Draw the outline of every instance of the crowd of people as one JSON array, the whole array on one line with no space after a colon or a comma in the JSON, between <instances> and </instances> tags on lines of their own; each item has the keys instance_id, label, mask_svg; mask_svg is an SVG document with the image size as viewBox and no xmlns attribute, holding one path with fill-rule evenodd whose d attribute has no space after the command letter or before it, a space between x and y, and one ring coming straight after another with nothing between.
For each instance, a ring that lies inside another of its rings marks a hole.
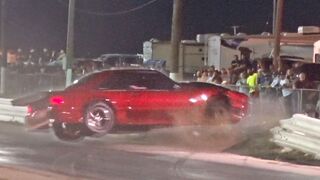
<instances>
[{"instance_id":1,"label":"crowd of people","mask_svg":"<svg viewBox=\"0 0 320 180\"><path fill-rule=\"evenodd\" d=\"M41 50L37 50L32 48L28 50L23 50L19 48L15 51L10 51L11 57L9 58L8 56L8 67L11 71L15 71L21 73L37 73L45 70L45 68L49 63L54 64L55 62L59 62L66 58L66 55L64 50L57 51L55 50L50 50L46 48L44 48Z\"/></svg>"},{"instance_id":2,"label":"crowd of people","mask_svg":"<svg viewBox=\"0 0 320 180\"><path fill-rule=\"evenodd\" d=\"M280 99L282 100L286 109L288 115L299 112L297 104L298 99L303 104L302 111L309 114L314 112L314 116L319 116L317 112L320 112L320 101L318 101L319 94L316 90L318 89L316 82L310 80L307 76L307 72L302 69L303 63L299 62L292 63L289 65L284 66L284 68L280 70L274 68L270 59L249 60L249 56L244 56L240 59L236 54L231 63L229 68L225 68L217 69L213 66L208 67L197 71L195 75L197 81L213 83L215 84L228 86L248 95L253 98Z\"/></svg>"}]
</instances>

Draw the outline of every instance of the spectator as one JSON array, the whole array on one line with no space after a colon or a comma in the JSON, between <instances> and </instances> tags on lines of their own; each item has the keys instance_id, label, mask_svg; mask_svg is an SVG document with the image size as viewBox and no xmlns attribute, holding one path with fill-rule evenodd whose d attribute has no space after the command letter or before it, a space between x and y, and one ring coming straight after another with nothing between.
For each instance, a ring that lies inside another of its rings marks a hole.
<instances>
[{"instance_id":1,"label":"spectator","mask_svg":"<svg viewBox=\"0 0 320 180\"><path fill-rule=\"evenodd\" d=\"M246 53L242 55L241 64L245 66L247 69L251 69L252 67L252 66L250 58L250 54L248 53Z\"/></svg>"},{"instance_id":2,"label":"spectator","mask_svg":"<svg viewBox=\"0 0 320 180\"><path fill-rule=\"evenodd\" d=\"M24 62L26 59L26 57L21 48L18 48L16 54L16 64L17 72L20 72L18 73L22 72Z\"/></svg>"},{"instance_id":3,"label":"spectator","mask_svg":"<svg viewBox=\"0 0 320 180\"><path fill-rule=\"evenodd\" d=\"M259 93L257 85L258 85L258 75L255 69L249 69L248 72L249 70L249 75L247 79L247 84L249 87L249 93L251 97L259 97Z\"/></svg>"},{"instance_id":4,"label":"spectator","mask_svg":"<svg viewBox=\"0 0 320 180\"><path fill-rule=\"evenodd\" d=\"M292 87L293 80L292 79L292 70L290 69L288 69L285 76L281 76L281 79L279 83L282 89L282 93L284 104L286 109L286 113L289 117L290 116L292 115L294 111L293 109L294 101Z\"/></svg>"},{"instance_id":5,"label":"spectator","mask_svg":"<svg viewBox=\"0 0 320 180\"><path fill-rule=\"evenodd\" d=\"M214 68L210 67L209 69L208 67L208 77L207 82L213 82L213 80L216 74L215 73L215 72Z\"/></svg>"},{"instance_id":6,"label":"spectator","mask_svg":"<svg viewBox=\"0 0 320 180\"><path fill-rule=\"evenodd\" d=\"M272 95L277 98L278 97L282 97L282 95L280 81L282 78L280 77L283 77L284 79L285 75L283 72L278 73L274 72L272 74L272 81L270 85L272 91Z\"/></svg>"},{"instance_id":7,"label":"spectator","mask_svg":"<svg viewBox=\"0 0 320 180\"><path fill-rule=\"evenodd\" d=\"M230 80L230 77L227 70L224 68L223 69L222 67L220 76L222 79L222 83L224 84L228 84Z\"/></svg>"},{"instance_id":8,"label":"spectator","mask_svg":"<svg viewBox=\"0 0 320 180\"><path fill-rule=\"evenodd\" d=\"M240 66L241 64L241 62L238 55L234 55L234 60L231 61L231 68L235 68Z\"/></svg>"},{"instance_id":9,"label":"spectator","mask_svg":"<svg viewBox=\"0 0 320 180\"><path fill-rule=\"evenodd\" d=\"M316 89L316 87L314 83L310 81L306 78L306 74L303 72L302 71L299 75L298 79L294 82L293 87L293 89L301 89L300 93L303 93L301 94L302 100L302 111L307 114L310 115L315 113L316 109L317 99L317 93L309 89ZM315 115L311 115L313 116Z\"/></svg>"},{"instance_id":10,"label":"spectator","mask_svg":"<svg viewBox=\"0 0 320 180\"><path fill-rule=\"evenodd\" d=\"M232 84L236 84L236 83L240 77L240 74L235 72L233 68L229 68L227 71L229 76L229 83Z\"/></svg>"},{"instance_id":11,"label":"spectator","mask_svg":"<svg viewBox=\"0 0 320 180\"><path fill-rule=\"evenodd\" d=\"M221 74L217 75L213 80L213 83L219 85L223 83L223 81L220 75Z\"/></svg>"},{"instance_id":12,"label":"spectator","mask_svg":"<svg viewBox=\"0 0 320 180\"><path fill-rule=\"evenodd\" d=\"M302 72L298 75L298 79L294 82L293 87L293 89L315 89L315 87L314 83L310 81L306 78L306 74L303 72Z\"/></svg>"},{"instance_id":13,"label":"spectator","mask_svg":"<svg viewBox=\"0 0 320 180\"><path fill-rule=\"evenodd\" d=\"M302 71L302 67L303 63L301 62L295 62L292 66L292 72L294 77L297 78L299 77L299 75Z\"/></svg>"},{"instance_id":14,"label":"spectator","mask_svg":"<svg viewBox=\"0 0 320 180\"><path fill-rule=\"evenodd\" d=\"M21 48L18 48L16 54L16 58L17 64L23 64L23 62L24 62L26 58L24 53L23 52Z\"/></svg>"},{"instance_id":15,"label":"spectator","mask_svg":"<svg viewBox=\"0 0 320 180\"><path fill-rule=\"evenodd\" d=\"M207 82L208 80L208 72L205 68L205 70L203 70L201 75L200 82Z\"/></svg>"},{"instance_id":16,"label":"spectator","mask_svg":"<svg viewBox=\"0 0 320 180\"><path fill-rule=\"evenodd\" d=\"M32 64L32 65L36 64L37 59L35 49L31 48L33 49L30 49L27 61L27 64Z\"/></svg>"},{"instance_id":17,"label":"spectator","mask_svg":"<svg viewBox=\"0 0 320 180\"><path fill-rule=\"evenodd\" d=\"M270 93L271 89L270 91L270 85L272 81L272 76L270 72L266 69L260 69L259 72L258 77L259 91L261 96L263 97L267 97L271 92Z\"/></svg>"},{"instance_id":18,"label":"spectator","mask_svg":"<svg viewBox=\"0 0 320 180\"><path fill-rule=\"evenodd\" d=\"M195 75L195 79L196 81L200 81L201 79L202 71L201 70L197 70Z\"/></svg>"},{"instance_id":19,"label":"spectator","mask_svg":"<svg viewBox=\"0 0 320 180\"><path fill-rule=\"evenodd\" d=\"M50 59L50 54L47 48L43 48L42 52L41 53L39 58L38 63L40 66L43 66L49 63Z\"/></svg>"},{"instance_id":20,"label":"spectator","mask_svg":"<svg viewBox=\"0 0 320 180\"><path fill-rule=\"evenodd\" d=\"M241 92L245 94L249 94L249 90L247 84L247 76L246 72L242 72L240 75L240 79L236 82L236 86L240 87L239 88L239 92Z\"/></svg>"},{"instance_id":21,"label":"spectator","mask_svg":"<svg viewBox=\"0 0 320 180\"><path fill-rule=\"evenodd\" d=\"M55 50L52 50L50 57L49 62L53 62L54 61L57 59L57 54Z\"/></svg>"}]
</instances>

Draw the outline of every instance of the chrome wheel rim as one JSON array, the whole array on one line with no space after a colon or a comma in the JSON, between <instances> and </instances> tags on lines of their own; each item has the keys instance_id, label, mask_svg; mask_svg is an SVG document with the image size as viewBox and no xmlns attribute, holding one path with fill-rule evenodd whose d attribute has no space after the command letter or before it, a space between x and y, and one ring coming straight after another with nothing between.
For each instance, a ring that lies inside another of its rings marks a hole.
<instances>
[{"instance_id":1,"label":"chrome wheel rim","mask_svg":"<svg viewBox=\"0 0 320 180\"><path fill-rule=\"evenodd\" d=\"M88 112L87 117L87 124L88 128L95 132L105 131L107 129L111 126L112 122L112 113L110 109L103 107L95 107L90 111Z\"/></svg>"}]
</instances>

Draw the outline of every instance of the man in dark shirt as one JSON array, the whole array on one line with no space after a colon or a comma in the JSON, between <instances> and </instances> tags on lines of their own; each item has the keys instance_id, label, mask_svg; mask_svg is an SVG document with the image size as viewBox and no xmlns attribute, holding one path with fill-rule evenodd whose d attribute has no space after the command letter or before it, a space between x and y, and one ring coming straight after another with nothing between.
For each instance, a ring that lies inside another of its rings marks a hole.
<instances>
[{"instance_id":1,"label":"man in dark shirt","mask_svg":"<svg viewBox=\"0 0 320 180\"><path fill-rule=\"evenodd\" d=\"M234 60L232 60L231 65L232 68L239 67L241 63L241 62L238 55L234 55Z\"/></svg>"},{"instance_id":2,"label":"man in dark shirt","mask_svg":"<svg viewBox=\"0 0 320 180\"><path fill-rule=\"evenodd\" d=\"M306 78L306 74L303 72L301 72L298 77L298 79L294 82L293 87L293 89L314 89L316 88L314 83L310 81Z\"/></svg>"},{"instance_id":3,"label":"man in dark shirt","mask_svg":"<svg viewBox=\"0 0 320 180\"><path fill-rule=\"evenodd\" d=\"M306 74L303 72L301 72L298 77L298 79L294 82L293 87L293 89L300 89L302 90L295 92L297 93L301 93L300 98L301 96L301 103L302 111L307 114L310 115L315 113L315 107L318 99L316 91L309 89L316 89L316 84L311 81L310 81L306 78Z\"/></svg>"}]
</instances>

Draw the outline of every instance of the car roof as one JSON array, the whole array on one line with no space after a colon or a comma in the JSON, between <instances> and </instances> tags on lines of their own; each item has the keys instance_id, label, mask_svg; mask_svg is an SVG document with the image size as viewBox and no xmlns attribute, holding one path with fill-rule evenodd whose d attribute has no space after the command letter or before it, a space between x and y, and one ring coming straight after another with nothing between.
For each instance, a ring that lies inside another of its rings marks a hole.
<instances>
[{"instance_id":1,"label":"car roof","mask_svg":"<svg viewBox=\"0 0 320 180\"><path fill-rule=\"evenodd\" d=\"M142 56L138 54L103 54L99 56L102 57L141 57L142 59Z\"/></svg>"},{"instance_id":2,"label":"car roof","mask_svg":"<svg viewBox=\"0 0 320 180\"><path fill-rule=\"evenodd\" d=\"M115 53L113 54L102 54L99 56L140 56L142 55L136 54L119 54Z\"/></svg>"},{"instance_id":3,"label":"car roof","mask_svg":"<svg viewBox=\"0 0 320 180\"><path fill-rule=\"evenodd\" d=\"M139 67L126 67L122 68L116 67L118 68L105 69L97 71L92 72L96 74L100 74L103 73L101 74L116 72L137 72L152 73L152 72L157 73L162 73L158 71L159 70L149 68Z\"/></svg>"}]
</instances>

